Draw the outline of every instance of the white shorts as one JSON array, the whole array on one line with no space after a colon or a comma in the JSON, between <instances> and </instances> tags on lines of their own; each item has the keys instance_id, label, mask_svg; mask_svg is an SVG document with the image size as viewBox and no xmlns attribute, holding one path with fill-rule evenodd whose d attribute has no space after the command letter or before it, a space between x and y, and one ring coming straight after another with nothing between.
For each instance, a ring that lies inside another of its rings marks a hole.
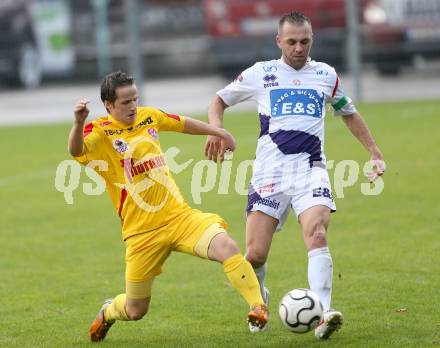
<instances>
[{"instance_id":1,"label":"white shorts","mask_svg":"<svg viewBox=\"0 0 440 348\"><path fill-rule=\"evenodd\" d=\"M300 214L307 209L313 206L322 205L329 207L332 213L336 211L336 206L333 198L328 174L326 169L318 167L312 167L300 173L296 173L293 178L286 179L286 177L263 179L254 176L249 187L248 198L247 212L254 211L260 211L279 220L277 231L281 229L289 213L289 205L293 210L297 219Z\"/></svg>"}]
</instances>

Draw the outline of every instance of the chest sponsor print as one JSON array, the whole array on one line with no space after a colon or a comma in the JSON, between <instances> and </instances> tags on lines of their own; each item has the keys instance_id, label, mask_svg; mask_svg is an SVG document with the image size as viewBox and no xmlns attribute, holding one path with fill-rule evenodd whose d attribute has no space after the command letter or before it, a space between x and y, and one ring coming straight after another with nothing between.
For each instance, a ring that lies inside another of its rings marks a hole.
<instances>
[{"instance_id":1,"label":"chest sponsor print","mask_svg":"<svg viewBox=\"0 0 440 348\"><path fill-rule=\"evenodd\" d=\"M309 116L321 119L323 111L324 97L319 95L317 91L313 89L274 89L270 91L271 117L284 116Z\"/></svg>"}]
</instances>

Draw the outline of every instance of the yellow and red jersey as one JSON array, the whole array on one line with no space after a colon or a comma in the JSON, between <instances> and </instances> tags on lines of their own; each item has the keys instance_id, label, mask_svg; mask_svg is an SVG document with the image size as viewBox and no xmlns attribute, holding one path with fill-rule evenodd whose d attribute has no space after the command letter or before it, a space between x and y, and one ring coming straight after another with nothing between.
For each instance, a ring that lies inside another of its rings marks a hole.
<instances>
[{"instance_id":1,"label":"yellow and red jersey","mask_svg":"<svg viewBox=\"0 0 440 348\"><path fill-rule=\"evenodd\" d=\"M115 208L121 219L123 240L133 235L155 230L168 224L184 213L191 209L184 200L171 175L160 147L159 136L160 131L171 131L182 132L184 128L185 117L165 113L160 110L149 107L137 107L137 120L132 126L128 127L115 120L111 115L99 118L88 124L84 128L84 146L83 155L74 158L82 164L87 164L96 170L105 180L108 192Z\"/></svg>"}]
</instances>

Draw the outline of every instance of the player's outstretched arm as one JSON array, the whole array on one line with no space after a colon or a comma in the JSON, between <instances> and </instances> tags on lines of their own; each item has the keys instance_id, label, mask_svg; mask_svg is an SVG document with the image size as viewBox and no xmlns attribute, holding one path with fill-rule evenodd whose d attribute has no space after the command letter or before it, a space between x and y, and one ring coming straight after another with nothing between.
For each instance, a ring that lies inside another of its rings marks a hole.
<instances>
[{"instance_id":1,"label":"player's outstretched arm","mask_svg":"<svg viewBox=\"0 0 440 348\"><path fill-rule=\"evenodd\" d=\"M223 118L225 109L228 107L220 97L216 95L211 102L208 108L208 116L209 124L213 125L220 128L223 128ZM211 135L209 135L206 140L204 152L208 159L217 162L218 157L222 162L224 158L224 152L221 151L221 138Z\"/></svg>"},{"instance_id":2,"label":"player's outstretched arm","mask_svg":"<svg viewBox=\"0 0 440 348\"><path fill-rule=\"evenodd\" d=\"M208 123L220 128L223 128L223 118L225 109L229 106L217 95L216 95L211 102L208 108Z\"/></svg>"},{"instance_id":3,"label":"player's outstretched arm","mask_svg":"<svg viewBox=\"0 0 440 348\"><path fill-rule=\"evenodd\" d=\"M73 125L69 135L68 143L68 147L69 153L73 156L78 156L82 155L83 151L83 132L85 121L90 111L87 105L90 102L86 99L82 99L75 105L74 110L74 115L75 117Z\"/></svg>"},{"instance_id":4,"label":"player's outstretched arm","mask_svg":"<svg viewBox=\"0 0 440 348\"><path fill-rule=\"evenodd\" d=\"M223 161L225 151L235 151L235 140L231 134L226 130L206 123L201 121L186 117L184 129L184 133L199 135L208 135L220 138L220 146L217 154L220 161Z\"/></svg>"},{"instance_id":5,"label":"player's outstretched arm","mask_svg":"<svg viewBox=\"0 0 440 348\"><path fill-rule=\"evenodd\" d=\"M350 115L341 116L345 124L350 130L353 135L357 138L370 154L372 160L374 164L374 168L372 173L367 177L371 182L375 180L380 176L384 174L385 170L385 164L382 152L381 151L375 141L366 123L361 115L357 112Z\"/></svg>"}]
</instances>

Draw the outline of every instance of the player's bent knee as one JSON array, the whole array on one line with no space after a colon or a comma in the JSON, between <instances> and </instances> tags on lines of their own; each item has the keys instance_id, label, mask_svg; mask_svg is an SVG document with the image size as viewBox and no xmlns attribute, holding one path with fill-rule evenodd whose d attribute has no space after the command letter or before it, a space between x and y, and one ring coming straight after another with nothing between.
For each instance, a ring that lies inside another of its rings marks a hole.
<instances>
[{"instance_id":1,"label":"player's bent knee","mask_svg":"<svg viewBox=\"0 0 440 348\"><path fill-rule=\"evenodd\" d=\"M324 226L321 226L309 231L305 233L305 242L308 250L323 247L327 245L327 234L326 230Z\"/></svg>"},{"instance_id":2,"label":"player's bent knee","mask_svg":"<svg viewBox=\"0 0 440 348\"><path fill-rule=\"evenodd\" d=\"M309 223L303 225L302 228L305 235L310 237L319 236L317 235L322 236L322 234L326 235L326 227L325 222L320 219L318 219L314 221L310 221Z\"/></svg>"},{"instance_id":3,"label":"player's bent knee","mask_svg":"<svg viewBox=\"0 0 440 348\"><path fill-rule=\"evenodd\" d=\"M136 321L142 319L147 312L142 312L134 311L132 312L127 310L127 317L132 321Z\"/></svg>"},{"instance_id":4,"label":"player's bent knee","mask_svg":"<svg viewBox=\"0 0 440 348\"><path fill-rule=\"evenodd\" d=\"M224 245L223 248L224 253L226 257L230 257L240 252L240 249L239 249L237 244L233 239L228 236L227 235L227 240L226 240Z\"/></svg>"},{"instance_id":5,"label":"player's bent knee","mask_svg":"<svg viewBox=\"0 0 440 348\"><path fill-rule=\"evenodd\" d=\"M217 261L222 262L234 255L238 254L240 251L235 241L225 233L220 233L213 238L208 249L208 255L209 259Z\"/></svg>"},{"instance_id":6,"label":"player's bent knee","mask_svg":"<svg viewBox=\"0 0 440 348\"><path fill-rule=\"evenodd\" d=\"M321 247L326 245L326 234L325 230L319 230L314 232L312 238L313 239L313 243L318 247Z\"/></svg>"},{"instance_id":7,"label":"player's bent knee","mask_svg":"<svg viewBox=\"0 0 440 348\"><path fill-rule=\"evenodd\" d=\"M126 313L128 318L133 321L136 321L141 319L147 314L149 306L148 305L138 306L126 306Z\"/></svg>"},{"instance_id":8,"label":"player's bent knee","mask_svg":"<svg viewBox=\"0 0 440 348\"><path fill-rule=\"evenodd\" d=\"M250 262L253 267L256 268L261 267L265 263L267 259L267 255L261 250L256 249L248 248L246 255L246 259Z\"/></svg>"},{"instance_id":9,"label":"player's bent knee","mask_svg":"<svg viewBox=\"0 0 440 348\"><path fill-rule=\"evenodd\" d=\"M128 319L133 321L142 319L144 315L148 312L149 306L151 299L151 297L141 299L131 298L128 297L126 302L125 309Z\"/></svg>"}]
</instances>

